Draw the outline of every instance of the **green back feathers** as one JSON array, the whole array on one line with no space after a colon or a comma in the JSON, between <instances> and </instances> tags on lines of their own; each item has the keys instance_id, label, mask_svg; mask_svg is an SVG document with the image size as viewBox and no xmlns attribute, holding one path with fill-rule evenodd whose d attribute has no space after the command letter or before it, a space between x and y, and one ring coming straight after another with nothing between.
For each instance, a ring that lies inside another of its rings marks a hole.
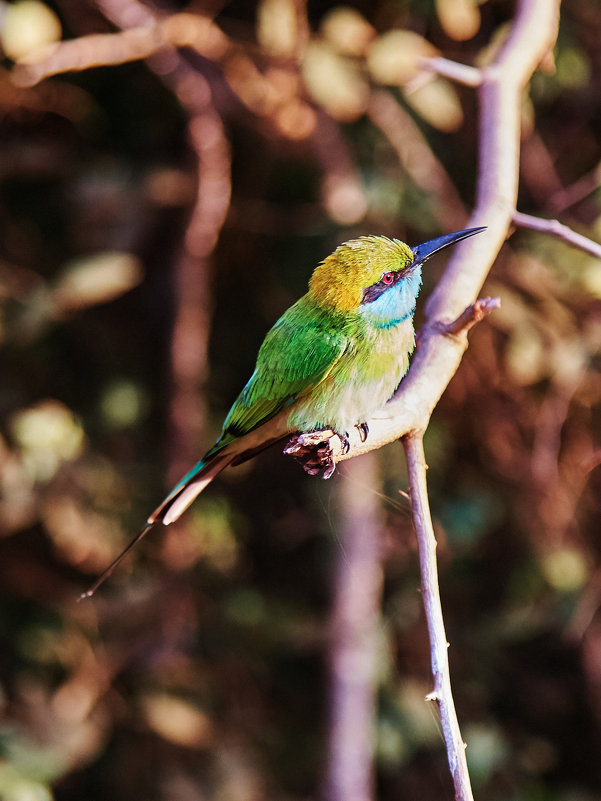
<instances>
[{"instance_id":1,"label":"green back feathers","mask_svg":"<svg viewBox=\"0 0 601 801\"><path fill-rule=\"evenodd\" d=\"M413 262L414 254L406 244L398 240L380 236L364 236L342 244L315 269L309 284L309 294L315 302L339 313L346 313L358 308L361 302L363 290L380 280L382 274L388 271L399 271Z\"/></svg>"},{"instance_id":2,"label":"green back feathers","mask_svg":"<svg viewBox=\"0 0 601 801\"><path fill-rule=\"evenodd\" d=\"M347 343L343 326L335 324L330 313L315 304L307 294L287 310L268 333L259 351L255 370L225 419L221 436L216 444L204 458L210 458L236 439L245 435L273 417L323 380L343 353Z\"/></svg>"}]
</instances>

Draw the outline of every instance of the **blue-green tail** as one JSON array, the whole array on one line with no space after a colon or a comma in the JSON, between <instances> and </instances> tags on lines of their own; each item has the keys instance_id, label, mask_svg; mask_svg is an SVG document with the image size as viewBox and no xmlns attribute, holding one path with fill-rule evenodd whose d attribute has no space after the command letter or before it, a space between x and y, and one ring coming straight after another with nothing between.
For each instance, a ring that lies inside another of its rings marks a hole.
<instances>
[{"instance_id":1,"label":"blue-green tail","mask_svg":"<svg viewBox=\"0 0 601 801\"><path fill-rule=\"evenodd\" d=\"M166 526L177 520L195 499L198 495L231 461L231 456L219 451L215 453L209 452L205 458L197 463L178 483L169 494L147 519L148 526L159 522Z\"/></svg>"}]
</instances>

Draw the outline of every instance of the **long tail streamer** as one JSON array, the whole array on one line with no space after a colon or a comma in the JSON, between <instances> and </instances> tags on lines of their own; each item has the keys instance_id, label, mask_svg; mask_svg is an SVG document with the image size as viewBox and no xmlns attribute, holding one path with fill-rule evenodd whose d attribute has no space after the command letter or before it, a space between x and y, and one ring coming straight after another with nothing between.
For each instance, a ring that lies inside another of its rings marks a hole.
<instances>
[{"instance_id":1,"label":"long tail streamer","mask_svg":"<svg viewBox=\"0 0 601 801\"><path fill-rule=\"evenodd\" d=\"M80 595L78 601L92 597L98 589L110 576L123 559L135 546L156 524L154 521L146 525L132 540L126 547L101 574L91 587Z\"/></svg>"}]
</instances>

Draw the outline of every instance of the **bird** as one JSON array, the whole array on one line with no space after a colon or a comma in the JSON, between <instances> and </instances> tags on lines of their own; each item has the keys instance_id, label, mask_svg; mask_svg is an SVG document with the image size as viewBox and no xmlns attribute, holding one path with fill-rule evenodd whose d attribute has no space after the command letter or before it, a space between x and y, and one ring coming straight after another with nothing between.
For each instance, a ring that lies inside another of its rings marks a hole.
<instances>
[{"instance_id":1,"label":"bird","mask_svg":"<svg viewBox=\"0 0 601 801\"><path fill-rule=\"evenodd\" d=\"M284 313L269 331L258 351L255 369L226 416L219 439L183 477L147 519L144 527L81 598L90 597L131 549L156 524L168 525L176 521L211 481L228 465L238 464L284 436L329 429L339 436L344 449L348 449L349 430L356 426L364 440L369 431L366 421L392 397L407 371L415 345L414 314L422 280L422 265L434 254L486 229L480 226L442 235L412 248L400 240L380 235L361 236L343 243L315 267L306 293ZM285 411L284 432L264 434L267 423ZM335 464L331 459L322 474L326 479L332 474Z\"/></svg>"}]
</instances>

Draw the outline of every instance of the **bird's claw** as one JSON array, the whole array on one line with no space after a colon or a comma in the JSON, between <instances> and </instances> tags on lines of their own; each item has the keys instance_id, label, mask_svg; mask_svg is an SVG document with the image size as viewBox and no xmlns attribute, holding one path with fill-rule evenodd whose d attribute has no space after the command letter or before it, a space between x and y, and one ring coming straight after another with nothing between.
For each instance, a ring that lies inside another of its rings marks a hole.
<instances>
[{"instance_id":1,"label":"bird's claw","mask_svg":"<svg viewBox=\"0 0 601 801\"><path fill-rule=\"evenodd\" d=\"M329 479L334 472L336 467L334 456L335 443L333 441L336 436L340 443L340 450L343 455L349 452L351 445L348 432L344 431L338 432L331 429L326 429L293 435L284 449L284 454L290 455L298 461L309 475L320 475L324 479ZM366 423L356 424L361 441L365 442L370 429Z\"/></svg>"},{"instance_id":2,"label":"bird's claw","mask_svg":"<svg viewBox=\"0 0 601 801\"><path fill-rule=\"evenodd\" d=\"M348 453L350 449L350 444L348 432L336 432L336 436L339 438L341 446L342 452L344 454Z\"/></svg>"},{"instance_id":3,"label":"bird's claw","mask_svg":"<svg viewBox=\"0 0 601 801\"><path fill-rule=\"evenodd\" d=\"M357 430L358 430L361 442L365 442L369 433L369 428L368 424L364 422L356 425Z\"/></svg>"}]
</instances>

